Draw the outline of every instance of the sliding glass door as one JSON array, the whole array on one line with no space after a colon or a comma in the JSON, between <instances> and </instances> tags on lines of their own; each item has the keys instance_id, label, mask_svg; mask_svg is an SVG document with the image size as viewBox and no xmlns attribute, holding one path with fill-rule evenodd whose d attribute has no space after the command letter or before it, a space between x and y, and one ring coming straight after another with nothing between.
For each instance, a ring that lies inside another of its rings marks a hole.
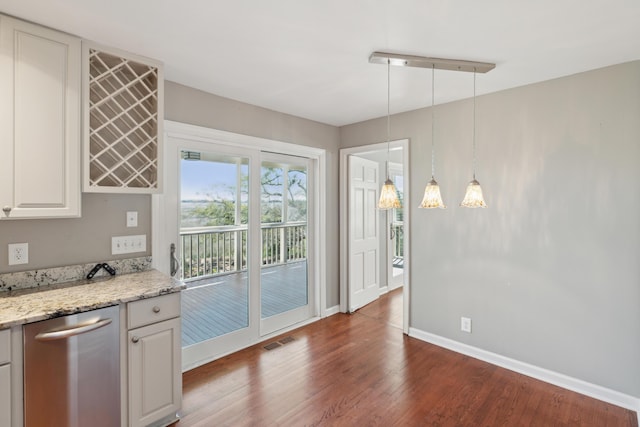
<instances>
[{"instance_id":1,"label":"sliding glass door","mask_svg":"<svg viewBox=\"0 0 640 427\"><path fill-rule=\"evenodd\" d=\"M251 344L259 334L260 233L259 190L259 176L260 152L194 141L174 141L175 147L168 152L177 158L167 160L178 165L175 176L178 195L177 243L177 257L181 266L179 277L187 285L182 294L182 341L184 366L193 366Z\"/></svg>"},{"instance_id":2,"label":"sliding glass door","mask_svg":"<svg viewBox=\"0 0 640 427\"><path fill-rule=\"evenodd\" d=\"M249 326L249 281L247 257L248 216L249 212L248 195L249 161L247 157L223 155L210 152L181 150L180 182L181 186L180 223L180 249L183 279L188 286L182 295L183 315L182 345L185 347L215 338Z\"/></svg>"},{"instance_id":3,"label":"sliding glass door","mask_svg":"<svg viewBox=\"0 0 640 427\"><path fill-rule=\"evenodd\" d=\"M313 161L303 158L262 152L258 150L212 143L174 138L168 140L167 165L175 165L175 170L167 174L167 194L163 196L166 210L177 212L174 219L170 215L157 220L166 221L167 241L176 242L176 255L181 267L177 276L187 285L182 294L182 328L183 366L189 368L260 341L265 336L309 319L316 314L313 281L313 265L309 262L313 236L313 206L311 194L314 190Z\"/></svg>"},{"instance_id":4,"label":"sliding glass door","mask_svg":"<svg viewBox=\"0 0 640 427\"><path fill-rule=\"evenodd\" d=\"M261 331L264 335L311 317L312 310L309 274L309 225L312 210L309 205L308 191L313 185L309 160L290 156L263 153L261 165L261 229L262 249L261 272Z\"/></svg>"}]
</instances>

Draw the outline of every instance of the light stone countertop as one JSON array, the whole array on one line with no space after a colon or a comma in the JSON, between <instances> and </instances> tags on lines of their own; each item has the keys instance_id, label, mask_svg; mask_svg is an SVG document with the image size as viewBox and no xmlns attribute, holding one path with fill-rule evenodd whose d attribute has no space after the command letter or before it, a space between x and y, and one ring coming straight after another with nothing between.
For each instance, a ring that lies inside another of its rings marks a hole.
<instances>
[{"instance_id":1,"label":"light stone countertop","mask_svg":"<svg viewBox=\"0 0 640 427\"><path fill-rule=\"evenodd\" d=\"M30 289L4 292L0 293L0 329L22 324L88 311L100 308L181 291L186 286L179 281L155 270L146 271L79 281Z\"/></svg>"}]
</instances>

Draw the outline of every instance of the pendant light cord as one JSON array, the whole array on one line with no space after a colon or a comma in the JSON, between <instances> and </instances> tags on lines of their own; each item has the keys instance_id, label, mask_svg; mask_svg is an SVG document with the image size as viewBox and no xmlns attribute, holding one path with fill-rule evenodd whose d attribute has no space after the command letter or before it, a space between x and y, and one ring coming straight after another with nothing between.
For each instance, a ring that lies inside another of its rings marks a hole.
<instances>
[{"instance_id":1,"label":"pendant light cord","mask_svg":"<svg viewBox=\"0 0 640 427\"><path fill-rule=\"evenodd\" d=\"M431 116L432 121L431 126L432 136L431 140L432 150L432 154L431 158L432 162L432 180L434 180L435 172L435 149L434 147L435 131L434 108L435 110L434 97L434 93L435 83L434 85L435 77L435 66L436 65L432 64L432 93Z\"/></svg>"},{"instance_id":2,"label":"pendant light cord","mask_svg":"<svg viewBox=\"0 0 640 427\"><path fill-rule=\"evenodd\" d=\"M476 180L476 174L475 176L476 168L476 70L474 66L474 79L473 112L473 180Z\"/></svg>"},{"instance_id":3,"label":"pendant light cord","mask_svg":"<svg viewBox=\"0 0 640 427\"><path fill-rule=\"evenodd\" d=\"M387 176L387 180L389 180L390 170L389 166L390 150L390 59L388 59L388 64L387 99L388 100L387 105L387 163L386 168Z\"/></svg>"}]
</instances>

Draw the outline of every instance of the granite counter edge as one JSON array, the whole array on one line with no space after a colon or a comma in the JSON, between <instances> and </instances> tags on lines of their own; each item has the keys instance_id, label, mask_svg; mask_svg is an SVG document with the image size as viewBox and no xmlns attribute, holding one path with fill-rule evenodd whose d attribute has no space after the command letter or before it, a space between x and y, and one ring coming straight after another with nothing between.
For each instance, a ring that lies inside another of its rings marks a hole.
<instances>
[{"instance_id":1,"label":"granite counter edge","mask_svg":"<svg viewBox=\"0 0 640 427\"><path fill-rule=\"evenodd\" d=\"M80 306L69 308L45 311L41 313L36 313L13 319L0 322L0 330L12 327L54 318L86 312L101 308L118 305L139 300L146 299L179 292L186 288L186 285L182 284L168 287L156 289L140 294L136 294L103 301L99 301L93 304L87 304Z\"/></svg>"}]
</instances>

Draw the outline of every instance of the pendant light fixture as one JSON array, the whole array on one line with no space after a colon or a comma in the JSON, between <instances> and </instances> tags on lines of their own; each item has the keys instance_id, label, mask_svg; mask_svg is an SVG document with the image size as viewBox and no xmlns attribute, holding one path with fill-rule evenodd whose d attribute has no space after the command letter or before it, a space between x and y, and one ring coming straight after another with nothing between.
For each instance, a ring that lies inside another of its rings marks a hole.
<instances>
[{"instance_id":1,"label":"pendant light fixture","mask_svg":"<svg viewBox=\"0 0 640 427\"><path fill-rule=\"evenodd\" d=\"M481 187L475 177L476 161L476 145L475 136L476 72L487 73L496 67L494 63L442 58L437 58L385 52L375 51L369 55L369 63L388 64L388 79L390 65L405 67L432 68L432 72L436 69L463 72L474 72L473 121L473 179L469 184L461 206L470 208L487 207L484 201ZM432 127L432 179L425 188L425 195L419 208L444 208L438 185L434 177L434 153L434 132ZM401 206L395 188L389 176L389 167L387 162L387 179L381 193L380 201L378 205L379 209L388 209ZM387 123L388 143L388 150L387 157L389 157L389 104L388 107ZM432 115L433 110L433 86L432 88ZM432 74L432 87L434 78ZM434 125L432 116L432 126Z\"/></svg>"},{"instance_id":2,"label":"pendant light fixture","mask_svg":"<svg viewBox=\"0 0 640 427\"><path fill-rule=\"evenodd\" d=\"M475 173L476 169L476 131L475 127L476 117L476 71L474 67L474 84L473 107L473 179L468 184L464 198L460 205L460 206L470 208L486 208L487 206L484 200L482 189L479 182L476 179Z\"/></svg>"},{"instance_id":3,"label":"pendant light fixture","mask_svg":"<svg viewBox=\"0 0 640 427\"><path fill-rule=\"evenodd\" d=\"M391 62L389 59L387 62L388 67L387 92L387 155L386 174L387 178L381 190L380 196L378 204L378 209L385 210L397 208L401 207L396 188L393 182L390 178L389 167L390 145L390 68Z\"/></svg>"},{"instance_id":4,"label":"pendant light fixture","mask_svg":"<svg viewBox=\"0 0 640 427\"><path fill-rule=\"evenodd\" d=\"M434 122L435 99L434 95L435 89L435 64L432 68L432 91L431 114L431 159L432 163L431 168L431 179L425 187L424 196L419 208L438 208L442 209L446 208L443 202L439 186L434 177L435 173L435 147L434 143L435 137L435 120Z\"/></svg>"}]
</instances>

